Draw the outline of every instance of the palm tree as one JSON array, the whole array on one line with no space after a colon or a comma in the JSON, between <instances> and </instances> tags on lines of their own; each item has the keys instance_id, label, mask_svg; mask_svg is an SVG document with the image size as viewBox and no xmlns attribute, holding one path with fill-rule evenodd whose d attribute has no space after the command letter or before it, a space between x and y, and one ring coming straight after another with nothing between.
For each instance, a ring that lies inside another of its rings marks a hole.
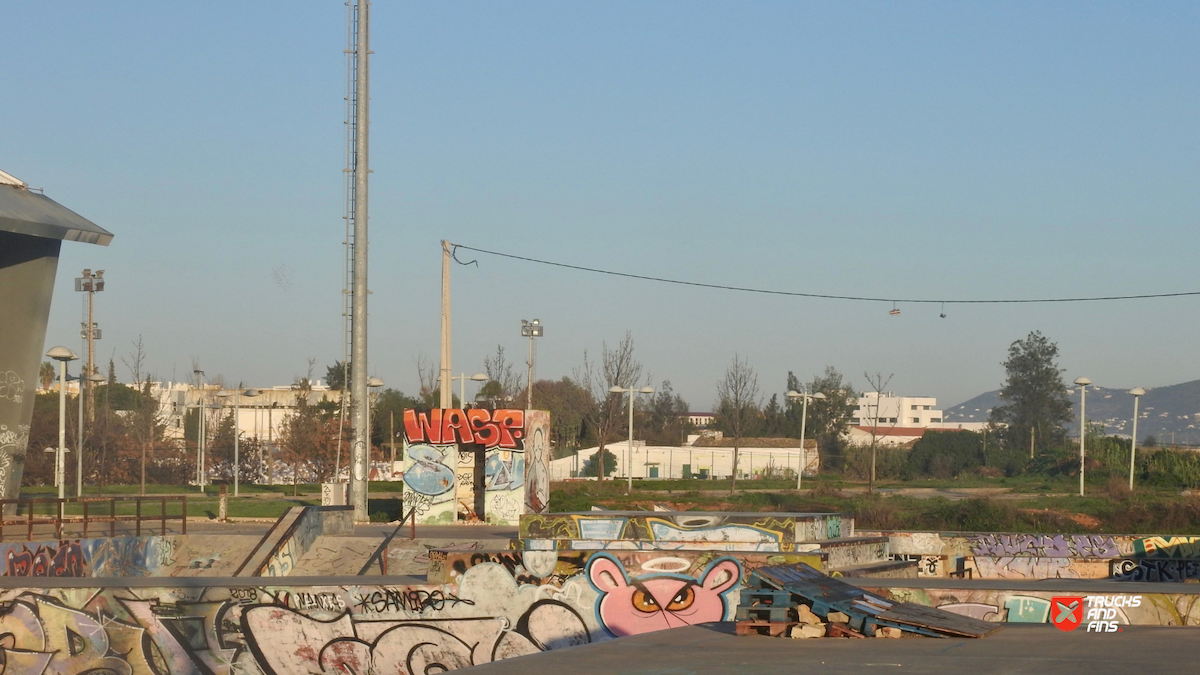
<instances>
[{"instance_id":1,"label":"palm tree","mask_svg":"<svg viewBox=\"0 0 1200 675\"><path fill-rule=\"evenodd\" d=\"M40 367L39 372L39 379L43 389L49 389L52 385L56 377L54 366L51 362L43 362Z\"/></svg>"}]
</instances>

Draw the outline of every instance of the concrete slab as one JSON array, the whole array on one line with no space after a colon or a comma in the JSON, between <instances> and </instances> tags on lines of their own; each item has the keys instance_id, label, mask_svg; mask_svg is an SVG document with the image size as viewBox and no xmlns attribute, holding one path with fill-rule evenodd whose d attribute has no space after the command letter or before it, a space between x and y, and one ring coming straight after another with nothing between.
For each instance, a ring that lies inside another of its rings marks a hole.
<instances>
[{"instance_id":1,"label":"concrete slab","mask_svg":"<svg viewBox=\"0 0 1200 675\"><path fill-rule=\"evenodd\" d=\"M1016 673L1071 675L1192 672L1200 656L1200 632L1194 628L1126 627L1122 633L1066 633L1048 625L1008 626L987 638L973 639L906 638L853 640L832 638L801 640L753 636L735 637L732 622L685 627L505 660L469 669L472 675L525 675L531 672L561 672L576 675L730 675L819 672L823 675L859 675L870 672L940 675L947 673L986 675Z\"/></svg>"}]
</instances>

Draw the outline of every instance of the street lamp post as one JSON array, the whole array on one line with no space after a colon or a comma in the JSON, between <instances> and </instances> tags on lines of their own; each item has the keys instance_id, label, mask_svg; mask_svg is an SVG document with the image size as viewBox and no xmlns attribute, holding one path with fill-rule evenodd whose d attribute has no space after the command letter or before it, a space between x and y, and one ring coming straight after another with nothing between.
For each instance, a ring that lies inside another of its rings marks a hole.
<instances>
[{"instance_id":1,"label":"street lamp post","mask_svg":"<svg viewBox=\"0 0 1200 675\"><path fill-rule=\"evenodd\" d=\"M254 389L243 390L239 387L236 391L219 394L220 397L225 398L233 396L235 400L235 406L233 420L234 449L233 468L234 490L233 494L236 498L239 494L240 474L240 400L241 396L252 397L257 396L259 392Z\"/></svg>"},{"instance_id":2,"label":"street lamp post","mask_svg":"<svg viewBox=\"0 0 1200 675\"><path fill-rule=\"evenodd\" d=\"M800 444L799 463L797 474L797 490L801 490L803 471L806 465L805 456L805 443L806 427L807 405L810 398L816 400L823 400L827 397L821 392L816 392L808 395L807 391L803 394L790 389L786 394L787 397L793 400L800 397L803 401L802 406L802 420Z\"/></svg>"},{"instance_id":3,"label":"street lamp post","mask_svg":"<svg viewBox=\"0 0 1200 675\"><path fill-rule=\"evenodd\" d=\"M66 396L67 362L79 359L78 355L69 349L61 346L57 346L46 352L47 356L60 362L59 413L59 440L56 453L55 476L59 499L65 499L65 473L66 433L65 429L66 419Z\"/></svg>"},{"instance_id":4,"label":"street lamp post","mask_svg":"<svg viewBox=\"0 0 1200 675\"><path fill-rule=\"evenodd\" d=\"M1140 387L1136 387L1127 392L1134 397L1134 410L1132 426L1132 438L1129 481L1129 487L1132 492L1134 486L1134 478L1137 438L1138 405L1140 396L1145 395L1145 390Z\"/></svg>"},{"instance_id":5,"label":"street lamp post","mask_svg":"<svg viewBox=\"0 0 1200 675\"><path fill-rule=\"evenodd\" d=\"M460 386L460 405L464 408L466 407L465 390L465 381L468 379L475 381L485 382L489 379L487 375L483 373L477 373L468 377L465 373L454 377L451 379L458 379Z\"/></svg>"},{"instance_id":6,"label":"street lamp post","mask_svg":"<svg viewBox=\"0 0 1200 675\"><path fill-rule=\"evenodd\" d=\"M543 337L543 326L538 318L529 321L522 319L521 336L529 338L529 355L527 363L528 368L527 389L527 404L526 409L532 410L533 377L534 355L534 338Z\"/></svg>"},{"instance_id":7,"label":"street lamp post","mask_svg":"<svg viewBox=\"0 0 1200 675\"><path fill-rule=\"evenodd\" d=\"M1080 386L1081 405L1080 420L1080 467L1079 496L1083 497L1085 493L1085 450L1086 428L1086 390L1087 386L1093 383L1088 377L1081 377L1074 380L1074 384Z\"/></svg>"},{"instance_id":8,"label":"street lamp post","mask_svg":"<svg viewBox=\"0 0 1200 675\"><path fill-rule=\"evenodd\" d=\"M631 463L632 459L633 435L633 414L634 394L654 394L654 389L648 386L638 389L613 386L608 390L612 393L628 393L628 408L629 412L628 431L628 442L626 452L626 461L625 461L627 477L627 493L632 491L632 467ZM647 469L644 473L648 473L648 466ZM648 453L646 462L648 462Z\"/></svg>"}]
</instances>

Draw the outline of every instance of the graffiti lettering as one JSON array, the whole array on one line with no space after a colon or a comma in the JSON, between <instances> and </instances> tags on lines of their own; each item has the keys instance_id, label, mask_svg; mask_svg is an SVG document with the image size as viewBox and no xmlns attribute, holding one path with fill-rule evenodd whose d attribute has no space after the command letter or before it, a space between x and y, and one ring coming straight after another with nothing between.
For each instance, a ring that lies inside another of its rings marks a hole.
<instances>
[{"instance_id":1,"label":"graffiti lettering","mask_svg":"<svg viewBox=\"0 0 1200 675\"><path fill-rule=\"evenodd\" d=\"M408 443L453 444L480 444L487 448L499 447L509 449L519 449L523 447L525 411L508 409L491 411L480 409L434 409L428 412L418 412L414 410L405 410L403 415L405 439Z\"/></svg>"},{"instance_id":2,"label":"graffiti lettering","mask_svg":"<svg viewBox=\"0 0 1200 675\"><path fill-rule=\"evenodd\" d=\"M1112 578L1122 581L1170 582L1182 582L1200 580L1200 560L1158 559L1122 559L1112 563Z\"/></svg>"},{"instance_id":3,"label":"graffiti lettering","mask_svg":"<svg viewBox=\"0 0 1200 675\"><path fill-rule=\"evenodd\" d=\"M461 604L474 605L474 601L457 597L452 593L447 594L440 590L428 591L420 589L399 590L381 589L366 595L359 595L355 597L356 609L361 613L381 613L395 610L419 613L427 609L438 611Z\"/></svg>"},{"instance_id":4,"label":"graffiti lettering","mask_svg":"<svg viewBox=\"0 0 1200 675\"><path fill-rule=\"evenodd\" d=\"M22 543L19 549L9 549L6 556L5 576L24 577L87 577L86 563L80 543L76 542L61 542L58 548L50 546L39 546L33 551Z\"/></svg>"},{"instance_id":5,"label":"graffiti lettering","mask_svg":"<svg viewBox=\"0 0 1200 675\"><path fill-rule=\"evenodd\" d=\"M1024 556L1066 558L1076 557L1091 558L1113 558L1121 555L1112 537L1099 535L1039 535L1019 534L1003 535L988 534L969 536L968 541L973 555L998 557L1009 556Z\"/></svg>"}]
</instances>

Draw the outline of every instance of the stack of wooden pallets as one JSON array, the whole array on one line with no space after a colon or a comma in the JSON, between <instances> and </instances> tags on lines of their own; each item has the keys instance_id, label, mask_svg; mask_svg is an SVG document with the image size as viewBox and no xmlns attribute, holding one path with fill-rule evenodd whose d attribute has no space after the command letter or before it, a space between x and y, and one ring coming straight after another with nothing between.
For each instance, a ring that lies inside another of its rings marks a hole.
<instances>
[{"instance_id":1,"label":"stack of wooden pallets","mask_svg":"<svg viewBox=\"0 0 1200 675\"><path fill-rule=\"evenodd\" d=\"M785 590L758 588L747 588L742 591L735 618L737 635L762 635L779 636L785 633L798 623L797 612L797 604L793 599L791 593Z\"/></svg>"}]
</instances>

